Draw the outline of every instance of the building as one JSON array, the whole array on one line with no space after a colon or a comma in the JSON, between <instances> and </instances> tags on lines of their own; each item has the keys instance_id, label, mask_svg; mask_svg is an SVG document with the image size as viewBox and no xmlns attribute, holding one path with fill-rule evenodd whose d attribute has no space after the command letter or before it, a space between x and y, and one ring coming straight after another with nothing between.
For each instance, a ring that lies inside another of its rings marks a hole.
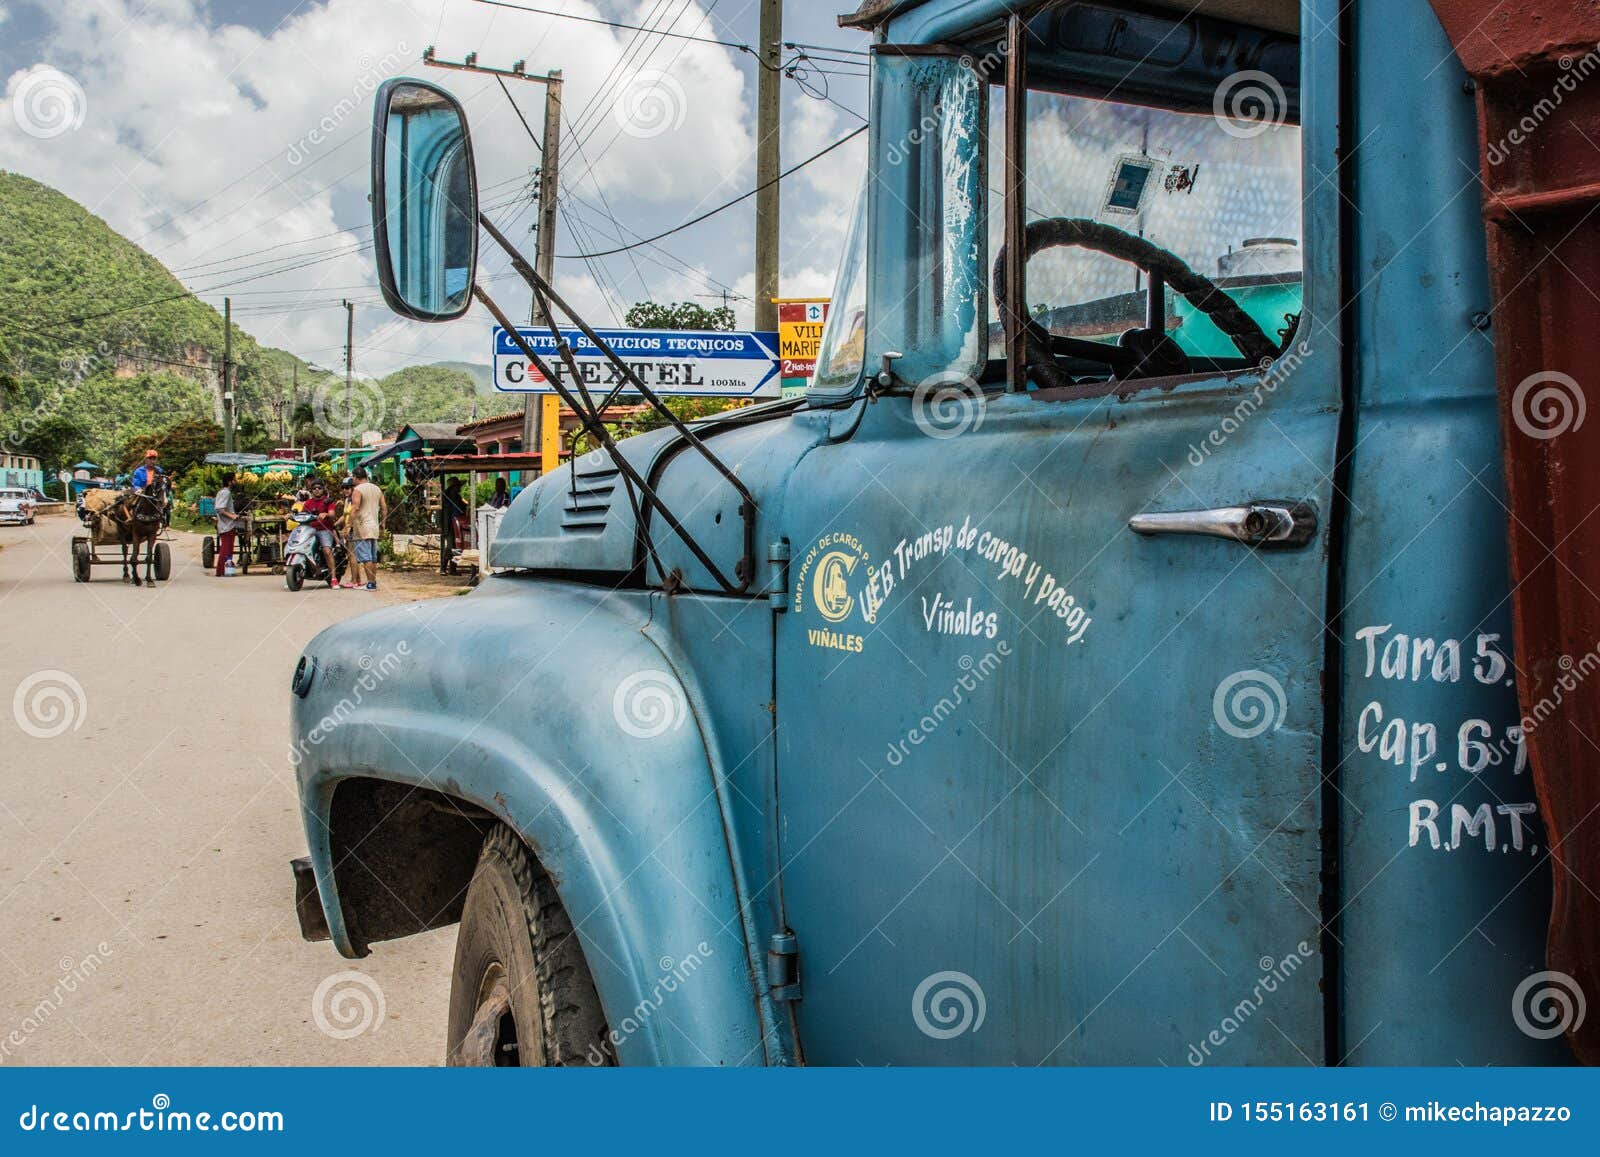
<instances>
[{"instance_id":1,"label":"building","mask_svg":"<svg viewBox=\"0 0 1600 1157\"><path fill-rule=\"evenodd\" d=\"M40 459L31 455L18 452L0 451L0 487L17 487L43 490L44 479Z\"/></svg>"},{"instance_id":2,"label":"building","mask_svg":"<svg viewBox=\"0 0 1600 1157\"><path fill-rule=\"evenodd\" d=\"M458 434L456 422L437 422L433 423L409 423L404 425L390 441L363 448L371 453L357 463L370 469L392 458L396 463L399 481L406 482L406 463L413 458L470 454L476 449L472 437Z\"/></svg>"}]
</instances>

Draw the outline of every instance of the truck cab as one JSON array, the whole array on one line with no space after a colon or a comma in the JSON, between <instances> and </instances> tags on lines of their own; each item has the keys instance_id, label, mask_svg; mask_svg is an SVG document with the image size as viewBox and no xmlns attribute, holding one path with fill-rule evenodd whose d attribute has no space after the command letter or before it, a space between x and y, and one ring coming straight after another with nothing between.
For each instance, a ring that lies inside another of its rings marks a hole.
<instances>
[{"instance_id":1,"label":"truck cab","mask_svg":"<svg viewBox=\"0 0 1600 1157\"><path fill-rule=\"evenodd\" d=\"M1019 4L990 0L873 0L841 21L873 33L868 162L814 376L804 399L748 407L593 450L527 487L503 517L487 578L467 597L385 609L332 626L310 643L294 675L292 743L311 853L298 874L302 930L354 958L383 941L460 921L448 1056L456 1064L1540 1064L1569 1062L1585 1006L1581 980L1549 965L1553 854L1519 700L1490 272L1481 204L1478 96L1446 26L1422 0L1162 0ZM452 97L424 81L394 80L379 93L374 138L375 232L384 290L399 313L427 321L458 316L476 295L477 210L469 128Z\"/></svg>"}]
</instances>

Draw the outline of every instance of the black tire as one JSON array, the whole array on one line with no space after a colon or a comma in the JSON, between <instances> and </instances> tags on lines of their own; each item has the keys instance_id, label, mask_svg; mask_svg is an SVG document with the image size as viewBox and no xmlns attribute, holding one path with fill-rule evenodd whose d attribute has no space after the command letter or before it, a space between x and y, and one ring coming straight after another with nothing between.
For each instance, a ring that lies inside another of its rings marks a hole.
<instances>
[{"instance_id":1,"label":"black tire","mask_svg":"<svg viewBox=\"0 0 1600 1157\"><path fill-rule=\"evenodd\" d=\"M72 565L74 581L82 583L90 581L91 569L91 553L88 544L82 541L75 541L72 545Z\"/></svg>"},{"instance_id":2,"label":"black tire","mask_svg":"<svg viewBox=\"0 0 1600 1157\"><path fill-rule=\"evenodd\" d=\"M292 562L284 568L285 587L291 592L299 592L302 588L304 581L304 570L301 564Z\"/></svg>"},{"instance_id":3,"label":"black tire","mask_svg":"<svg viewBox=\"0 0 1600 1157\"><path fill-rule=\"evenodd\" d=\"M213 536L205 536L202 541L201 548L201 560L203 569L210 572L214 569L216 554L216 543Z\"/></svg>"},{"instance_id":4,"label":"black tire","mask_svg":"<svg viewBox=\"0 0 1600 1157\"><path fill-rule=\"evenodd\" d=\"M170 578L171 570L171 553L168 543L156 543L154 557L154 573L157 581L166 581Z\"/></svg>"},{"instance_id":5,"label":"black tire","mask_svg":"<svg viewBox=\"0 0 1600 1157\"><path fill-rule=\"evenodd\" d=\"M605 1017L579 943L552 883L521 839L504 824L495 826L485 841L467 893L457 943L449 1011L447 1064L454 1066L578 1066L615 1064Z\"/></svg>"}]
</instances>

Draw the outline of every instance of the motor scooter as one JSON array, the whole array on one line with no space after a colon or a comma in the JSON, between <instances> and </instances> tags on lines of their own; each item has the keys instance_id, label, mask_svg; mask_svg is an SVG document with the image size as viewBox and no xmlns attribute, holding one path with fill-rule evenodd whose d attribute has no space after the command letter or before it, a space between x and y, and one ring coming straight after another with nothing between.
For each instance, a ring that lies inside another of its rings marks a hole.
<instances>
[{"instance_id":1,"label":"motor scooter","mask_svg":"<svg viewBox=\"0 0 1600 1157\"><path fill-rule=\"evenodd\" d=\"M313 581L325 581L331 588L347 568L347 551L337 539L333 550L336 573L328 573L325 557L319 543L314 523L316 515L304 512L297 512L289 516L296 525L289 533L285 549L284 564L285 585L289 591L298 592L308 578Z\"/></svg>"}]
</instances>

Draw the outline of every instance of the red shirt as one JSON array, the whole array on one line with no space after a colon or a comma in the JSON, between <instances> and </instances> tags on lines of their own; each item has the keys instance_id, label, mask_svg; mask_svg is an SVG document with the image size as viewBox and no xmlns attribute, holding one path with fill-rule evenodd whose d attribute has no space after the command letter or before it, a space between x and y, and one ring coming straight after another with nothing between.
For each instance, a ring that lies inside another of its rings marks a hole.
<instances>
[{"instance_id":1,"label":"red shirt","mask_svg":"<svg viewBox=\"0 0 1600 1157\"><path fill-rule=\"evenodd\" d=\"M312 497L302 502L302 507L305 512L317 515L311 524L316 530L332 530L331 514L335 509L335 504L329 499Z\"/></svg>"}]
</instances>

